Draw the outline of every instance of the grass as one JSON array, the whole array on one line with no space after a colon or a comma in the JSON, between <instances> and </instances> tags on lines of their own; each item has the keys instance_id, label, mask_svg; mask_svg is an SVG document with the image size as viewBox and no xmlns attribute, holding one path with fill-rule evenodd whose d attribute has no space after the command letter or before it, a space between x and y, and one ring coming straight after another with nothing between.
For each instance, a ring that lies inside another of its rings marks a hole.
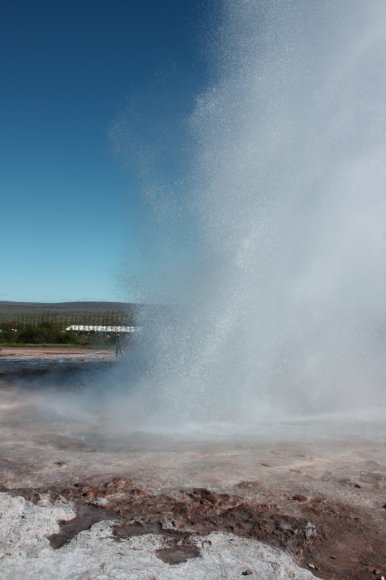
<instances>
[{"instance_id":1,"label":"grass","mask_svg":"<svg viewBox=\"0 0 386 580\"><path fill-rule=\"evenodd\" d=\"M108 349L112 349L113 347L109 345L98 345L87 343L89 344L69 343L64 344L62 343L21 343L9 342L0 343L0 352L2 348L43 348L47 347L54 348L59 348L64 350L73 348L89 350Z\"/></svg>"},{"instance_id":2,"label":"grass","mask_svg":"<svg viewBox=\"0 0 386 580\"><path fill-rule=\"evenodd\" d=\"M135 326L135 316L139 308L134 304L112 303L77 302L53 304L0 302L0 346L25 347L53 346L63 348L87 348L91 349L104 348L110 348L115 340L113 336L99 334L74 332L64 330L70 325L117 326L123 325Z\"/></svg>"}]
</instances>

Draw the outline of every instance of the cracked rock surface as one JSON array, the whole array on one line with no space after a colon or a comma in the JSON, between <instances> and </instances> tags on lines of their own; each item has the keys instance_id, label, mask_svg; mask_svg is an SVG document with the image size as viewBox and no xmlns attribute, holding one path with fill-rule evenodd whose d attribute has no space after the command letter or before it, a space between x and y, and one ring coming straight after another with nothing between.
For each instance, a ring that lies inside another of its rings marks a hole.
<instances>
[{"instance_id":1,"label":"cracked rock surface","mask_svg":"<svg viewBox=\"0 0 386 580\"><path fill-rule=\"evenodd\" d=\"M111 520L96 523L88 530L80 532L58 550L52 547L47 536L58 531L58 521L71 519L75 513L70 503L51 504L43 499L37 506L19 496L13 497L6 493L0 493L0 539L1 577L10 579L33 578L44 580L51 580L55 578L97 579L136 578L166 580L176 578L193 578L197 580L211 578L240 578L247 569L251 577L267 580L287 579L308 580L314 577L311 573L298 567L287 554L258 542L241 538L229 533L214 532L204 536L196 535L192 544L196 549L195 557L189 557L173 565L163 561L159 556L170 548L168 539L158 534L149 534L134 536L118 541L114 537Z\"/></svg>"}]
</instances>

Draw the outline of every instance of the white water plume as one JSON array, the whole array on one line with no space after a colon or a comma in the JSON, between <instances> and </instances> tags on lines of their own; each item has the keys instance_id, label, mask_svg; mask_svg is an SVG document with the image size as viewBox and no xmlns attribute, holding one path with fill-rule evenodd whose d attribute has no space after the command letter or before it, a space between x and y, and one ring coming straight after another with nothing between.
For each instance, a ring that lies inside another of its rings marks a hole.
<instances>
[{"instance_id":1,"label":"white water plume","mask_svg":"<svg viewBox=\"0 0 386 580\"><path fill-rule=\"evenodd\" d=\"M191 126L197 147L190 195L181 196L196 216L202 238L197 259L183 297L177 323L163 322L143 346L151 351L151 371L139 381L138 396L148 393L160 413L183 420L257 420L266 417L329 412L380 406L385 403L386 346L386 3L381 0L323 0L228 0L225 4L215 46L217 83L198 99Z\"/></svg>"}]
</instances>

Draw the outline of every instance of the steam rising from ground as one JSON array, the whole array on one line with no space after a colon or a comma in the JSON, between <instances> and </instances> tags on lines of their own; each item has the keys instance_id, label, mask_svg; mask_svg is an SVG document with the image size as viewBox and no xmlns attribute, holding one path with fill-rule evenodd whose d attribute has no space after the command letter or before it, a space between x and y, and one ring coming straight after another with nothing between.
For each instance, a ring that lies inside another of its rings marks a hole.
<instances>
[{"instance_id":1,"label":"steam rising from ground","mask_svg":"<svg viewBox=\"0 0 386 580\"><path fill-rule=\"evenodd\" d=\"M199 98L191 124L198 149L194 161L195 175L187 201L198 222L201 235L200 256L185 287L177 320L156 320L143 342L144 372L138 372L134 394L128 402L129 409L150 409L169 420L259 420L267 417L361 409L385 404L386 292L386 4L382 1L345 0L320 2L276 0L226 1L216 47L218 80L214 87Z\"/></svg>"}]
</instances>

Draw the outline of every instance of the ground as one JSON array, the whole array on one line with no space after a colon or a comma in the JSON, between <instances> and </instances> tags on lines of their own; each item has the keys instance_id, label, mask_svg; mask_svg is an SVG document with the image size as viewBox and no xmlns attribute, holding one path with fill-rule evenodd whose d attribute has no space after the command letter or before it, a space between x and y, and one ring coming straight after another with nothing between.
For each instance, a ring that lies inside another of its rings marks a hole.
<instances>
[{"instance_id":1,"label":"ground","mask_svg":"<svg viewBox=\"0 0 386 580\"><path fill-rule=\"evenodd\" d=\"M332 422L329 428L316 422L283 424L270 431L208 438L191 433L177 436L115 430L107 426L105 417L63 412L47 404L47 391L37 389L44 369L54 377L68 369L70 374L79 369L66 350L66 362L58 369L49 365L43 353L36 364L19 372L5 364L0 379L0 477L1 491L0 546L6 578L27 577L33 578L82 577L78 569L92 570L91 578L208 578L234 578L246 575L257 578L311 578L350 579L381 578L386 572L386 469L385 427L382 423L367 421L347 423L344 428ZM93 364L112 365L111 356L102 354Z\"/></svg>"}]
</instances>

